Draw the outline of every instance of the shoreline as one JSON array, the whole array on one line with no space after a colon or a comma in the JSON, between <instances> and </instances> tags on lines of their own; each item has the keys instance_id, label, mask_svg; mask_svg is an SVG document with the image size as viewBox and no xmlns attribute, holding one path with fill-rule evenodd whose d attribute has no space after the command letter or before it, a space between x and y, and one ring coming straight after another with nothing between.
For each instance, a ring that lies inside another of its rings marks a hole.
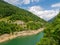
<instances>
[{"instance_id":1,"label":"shoreline","mask_svg":"<svg viewBox=\"0 0 60 45\"><path fill-rule=\"evenodd\" d=\"M41 32L45 29L43 28L41 28L37 30L31 30L18 32L14 32L14 34L4 34L0 36L0 43L10 40L11 40L17 37L22 36L27 36L37 34L40 32Z\"/></svg>"}]
</instances>

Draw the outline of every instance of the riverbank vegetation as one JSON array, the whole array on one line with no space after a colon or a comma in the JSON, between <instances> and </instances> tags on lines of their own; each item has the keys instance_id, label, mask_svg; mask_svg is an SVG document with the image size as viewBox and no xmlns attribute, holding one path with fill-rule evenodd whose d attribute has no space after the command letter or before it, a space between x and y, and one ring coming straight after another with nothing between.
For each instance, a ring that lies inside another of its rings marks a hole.
<instances>
[{"instance_id":1,"label":"riverbank vegetation","mask_svg":"<svg viewBox=\"0 0 60 45\"><path fill-rule=\"evenodd\" d=\"M7 3L8 3L3 1L3 0L0 0L0 35L2 35L2 34L9 34L12 33L13 34L14 32L16 32L16 31L19 32L19 31L25 31L25 30L28 31L28 30L36 30L41 28L45 28L45 30L44 30L44 36L43 39L40 40L40 42L38 43L38 45L60 45L60 13L53 20L53 21L49 22L48 23L39 17L26 10L22 9ZM46 27L46 28L45 27Z\"/></svg>"},{"instance_id":2,"label":"riverbank vegetation","mask_svg":"<svg viewBox=\"0 0 60 45\"><path fill-rule=\"evenodd\" d=\"M7 3L7 2L2 1L4 0L0 0L0 35L4 34L8 34L12 33L13 35L13 32L17 31L21 31L28 30L26 31L31 30L36 30L45 26L42 25L45 25L46 21L45 21L37 16L28 11L17 7Z\"/></svg>"},{"instance_id":3,"label":"riverbank vegetation","mask_svg":"<svg viewBox=\"0 0 60 45\"><path fill-rule=\"evenodd\" d=\"M52 20L54 21L50 22L46 25L46 29L44 31L44 36L40 41L38 44L39 45L60 45L60 13Z\"/></svg>"}]
</instances>

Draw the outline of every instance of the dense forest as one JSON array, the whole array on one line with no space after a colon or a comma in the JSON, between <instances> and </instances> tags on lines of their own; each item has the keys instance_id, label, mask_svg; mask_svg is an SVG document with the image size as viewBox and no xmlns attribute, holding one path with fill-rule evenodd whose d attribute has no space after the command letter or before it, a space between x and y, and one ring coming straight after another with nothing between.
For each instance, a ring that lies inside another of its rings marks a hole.
<instances>
[{"instance_id":1,"label":"dense forest","mask_svg":"<svg viewBox=\"0 0 60 45\"><path fill-rule=\"evenodd\" d=\"M37 16L28 11L17 7L7 3L7 2L2 1L4 0L0 0L0 35L7 33L9 34L14 32L17 31L30 30L34 30L44 27L43 25L47 24L45 23L47 22Z\"/></svg>"},{"instance_id":2,"label":"dense forest","mask_svg":"<svg viewBox=\"0 0 60 45\"><path fill-rule=\"evenodd\" d=\"M47 23L46 28L44 31L44 36L40 41L38 44L39 45L60 45L60 12L53 20L52 18L53 21Z\"/></svg>"},{"instance_id":3,"label":"dense forest","mask_svg":"<svg viewBox=\"0 0 60 45\"><path fill-rule=\"evenodd\" d=\"M40 28L45 28L44 31L44 36L37 45L60 45L60 12L55 18L51 19L54 20L50 22L50 20L48 23L39 17L26 10L22 9L7 3L8 2L4 2L3 0L0 0L0 35L8 33L6 34L8 34L12 33L13 35L13 32L17 31L30 30L36 30Z\"/></svg>"}]
</instances>

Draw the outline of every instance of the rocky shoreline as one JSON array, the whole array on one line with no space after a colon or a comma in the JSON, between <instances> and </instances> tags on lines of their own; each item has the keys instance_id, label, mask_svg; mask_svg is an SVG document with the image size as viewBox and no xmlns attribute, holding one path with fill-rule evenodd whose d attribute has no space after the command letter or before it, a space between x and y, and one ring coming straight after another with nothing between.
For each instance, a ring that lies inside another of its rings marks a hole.
<instances>
[{"instance_id":1,"label":"rocky shoreline","mask_svg":"<svg viewBox=\"0 0 60 45\"><path fill-rule=\"evenodd\" d=\"M40 32L41 32L45 29L43 28L41 28L37 30L32 30L26 31L16 32L15 31L13 35L11 34L5 34L0 36L0 43L13 39L20 36L25 36L37 34Z\"/></svg>"}]
</instances>

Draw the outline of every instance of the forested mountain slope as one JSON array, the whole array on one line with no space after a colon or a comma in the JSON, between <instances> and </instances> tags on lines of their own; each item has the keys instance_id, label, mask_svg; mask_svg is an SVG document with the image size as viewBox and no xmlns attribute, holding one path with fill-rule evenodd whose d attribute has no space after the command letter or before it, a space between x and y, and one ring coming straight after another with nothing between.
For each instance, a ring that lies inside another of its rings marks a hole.
<instances>
[{"instance_id":1,"label":"forested mountain slope","mask_svg":"<svg viewBox=\"0 0 60 45\"><path fill-rule=\"evenodd\" d=\"M16 31L30 30L34 30L44 27L44 26L46 22L37 16L28 11L17 7L7 3L7 2L2 1L4 0L0 0L0 35L3 34L7 33L11 33L12 31L12 33Z\"/></svg>"},{"instance_id":2,"label":"forested mountain slope","mask_svg":"<svg viewBox=\"0 0 60 45\"><path fill-rule=\"evenodd\" d=\"M47 23L46 28L44 31L44 36L42 40L41 38L41 41L37 44L40 45L60 45L60 12L53 20L52 22Z\"/></svg>"}]
</instances>

